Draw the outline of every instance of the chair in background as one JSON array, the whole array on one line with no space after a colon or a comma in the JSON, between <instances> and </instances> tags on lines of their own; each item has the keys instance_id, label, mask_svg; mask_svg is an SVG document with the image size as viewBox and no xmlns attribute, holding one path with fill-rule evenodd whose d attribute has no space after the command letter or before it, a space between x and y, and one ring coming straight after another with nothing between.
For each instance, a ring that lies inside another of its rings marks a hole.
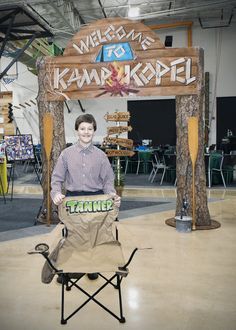
<instances>
[{"instance_id":1,"label":"chair in background","mask_svg":"<svg viewBox=\"0 0 236 330\"><path fill-rule=\"evenodd\" d=\"M151 161L152 163L152 169L148 179L150 181L153 183L159 170L163 170L160 182L160 184L161 186L165 175L166 169L167 168L165 164L161 162L161 161L157 152L154 152L152 155Z\"/></svg>"},{"instance_id":2,"label":"chair in background","mask_svg":"<svg viewBox=\"0 0 236 330\"><path fill-rule=\"evenodd\" d=\"M223 173L225 180L226 185L232 183L234 180L234 172L236 169L236 152L230 152L230 154L224 154L224 158L222 168Z\"/></svg>"},{"instance_id":3,"label":"chair in background","mask_svg":"<svg viewBox=\"0 0 236 330\"><path fill-rule=\"evenodd\" d=\"M142 162L142 161L139 156L139 153L138 152L134 152L136 153L131 157L127 157L126 159L125 170L125 174L126 174L128 170L131 173L133 173L133 165L135 165L135 173L137 174L139 173L140 165Z\"/></svg>"},{"instance_id":4,"label":"chair in background","mask_svg":"<svg viewBox=\"0 0 236 330\"><path fill-rule=\"evenodd\" d=\"M173 183L175 187L177 183L176 172L176 154L172 153L165 152L163 156L164 162L165 166L166 164L166 169L165 176L167 181ZM164 177L163 178L164 180Z\"/></svg>"},{"instance_id":5,"label":"chair in background","mask_svg":"<svg viewBox=\"0 0 236 330\"><path fill-rule=\"evenodd\" d=\"M208 187L211 188L213 180L213 177L214 173L217 173L221 175L222 183L223 181L224 188L226 188L226 185L223 173L223 166L224 156L222 153L214 152L215 153L211 153L209 157L208 170Z\"/></svg>"},{"instance_id":6,"label":"chair in background","mask_svg":"<svg viewBox=\"0 0 236 330\"><path fill-rule=\"evenodd\" d=\"M41 149L41 145L38 144L33 146L34 152L34 159L28 159L24 161L23 171L26 173L30 168L32 171L32 167L36 174L37 178L37 179L41 185L42 175L42 164Z\"/></svg>"},{"instance_id":7,"label":"chair in background","mask_svg":"<svg viewBox=\"0 0 236 330\"><path fill-rule=\"evenodd\" d=\"M142 165L142 169L144 174L148 174L149 170L149 165L151 162L152 152L150 151L138 151L138 161L136 174L139 174L140 166L141 165Z\"/></svg>"}]
</instances>

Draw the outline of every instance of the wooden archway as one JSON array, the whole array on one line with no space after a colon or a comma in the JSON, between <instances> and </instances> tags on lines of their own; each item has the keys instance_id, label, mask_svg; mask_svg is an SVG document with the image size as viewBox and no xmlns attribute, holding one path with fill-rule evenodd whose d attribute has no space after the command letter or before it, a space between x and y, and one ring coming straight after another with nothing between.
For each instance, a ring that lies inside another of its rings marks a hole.
<instances>
[{"instance_id":1,"label":"wooden archway","mask_svg":"<svg viewBox=\"0 0 236 330\"><path fill-rule=\"evenodd\" d=\"M207 203L205 167L204 162L204 112L203 101L204 97L203 82L203 50L199 48L165 48L156 34L146 26L141 23L119 18L110 18L96 21L88 26L82 28L71 40L65 50L63 56L41 58L38 63L39 92L38 96L39 118L41 124L44 112L50 112L54 118L54 140L52 152L51 171L61 151L65 146L63 110L63 100L102 97L122 97L143 96L172 95L176 97L177 165L177 198L176 215L180 214L184 196L192 204L192 170L188 147L188 117L197 116L199 120L199 139L195 173L196 196L195 211L197 228L212 226ZM121 77L121 86L113 86L112 76L113 70L118 70ZM44 186L44 196L47 197L47 186L45 173L46 169L44 164L43 170ZM40 124L41 142L43 146L43 128Z\"/></svg>"}]
</instances>

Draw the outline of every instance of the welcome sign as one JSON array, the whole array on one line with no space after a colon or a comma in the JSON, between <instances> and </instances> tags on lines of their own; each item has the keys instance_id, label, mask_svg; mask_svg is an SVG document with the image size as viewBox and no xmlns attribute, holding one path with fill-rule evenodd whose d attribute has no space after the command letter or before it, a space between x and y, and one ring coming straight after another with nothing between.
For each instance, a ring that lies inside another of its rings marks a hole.
<instances>
[{"instance_id":1,"label":"welcome sign","mask_svg":"<svg viewBox=\"0 0 236 330\"><path fill-rule=\"evenodd\" d=\"M165 48L155 33L147 26L141 23L119 18L103 19L82 28L72 39L66 48L63 56L46 58L47 100L63 100L102 97L111 97L116 96L121 97L163 95L176 95L197 94L199 90L199 48Z\"/></svg>"}]
</instances>

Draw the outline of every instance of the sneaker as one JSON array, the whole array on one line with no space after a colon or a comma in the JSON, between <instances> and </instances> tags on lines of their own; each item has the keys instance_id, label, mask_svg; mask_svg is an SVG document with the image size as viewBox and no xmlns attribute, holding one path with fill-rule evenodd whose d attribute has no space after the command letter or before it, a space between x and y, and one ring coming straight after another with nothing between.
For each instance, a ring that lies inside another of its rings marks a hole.
<instances>
[{"instance_id":1,"label":"sneaker","mask_svg":"<svg viewBox=\"0 0 236 330\"><path fill-rule=\"evenodd\" d=\"M56 283L62 284L62 276L59 274L56 281L58 282Z\"/></svg>"},{"instance_id":2,"label":"sneaker","mask_svg":"<svg viewBox=\"0 0 236 330\"><path fill-rule=\"evenodd\" d=\"M96 280L98 277L98 273L88 273L87 275L90 280Z\"/></svg>"}]
</instances>

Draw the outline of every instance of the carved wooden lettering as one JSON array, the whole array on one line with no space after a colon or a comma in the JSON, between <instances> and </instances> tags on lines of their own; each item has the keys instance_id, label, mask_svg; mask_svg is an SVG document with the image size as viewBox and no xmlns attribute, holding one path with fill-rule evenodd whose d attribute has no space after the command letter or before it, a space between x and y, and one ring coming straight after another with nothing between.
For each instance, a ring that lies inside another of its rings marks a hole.
<instances>
[{"instance_id":1,"label":"carved wooden lettering","mask_svg":"<svg viewBox=\"0 0 236 330\"><path fill-rule=\"evenodd\" d=\"M132 129L132 127L130 126L115 126L113 127L108 127L107 129L107 133L108 135L115 134L119 134L133 130Z\"/></svg>"},{"instance_id":2,"label":"carved wooden lettering","mask_svg":"<svg viewBox=\"0 0 236 330\"><path fill-rule=\"evenodd\" d=\"M136 153L130 150L122 150L110 149L106 149L105 151L108 157L116 157L116 156L118 157L123 156L131 157Z\"/></svg>"},{"instance_id":3,"label":"carved wooden lettering","mask_svg":"<svg viewBox=\"0 0 236 330\"><path fill-rule=\"evenodd\" d=\"M146 26L141 23L119 18L107 20L103 19L82 28L72 39L65 50L64 55L53 58L48 57L46 63L47 79L47 100L63 100L102 97L129 97L134 95L141 96L164 95L178 95L197 94L199 90L199 49L195 48L171 49L165 48L156 34Z\"/></svg>"},{"instance_id":4,"label":"carved wooden lettering","mask_svg":"<svg viewBox=\"0 0 236 330\"><path fill-rule=\"evenodd\" d=\"M126 122L130 120L130 113L128 112L117 112L113 113L110 114L108 112L104 117L105 120L108 121L115 121Z\"/></svg>"},{"instance_id":5,"label":"carved wooden lettering","mask_svg":"<svg viewBox=\"0 0 236 330\"><path fill-rule=\"evenodd\" d=\"M119 138L108 137L104 138L104 140L105 143L114 144L124 147L129 148L133 148L133 140L124 138Z\"/></svg>"}]
</instances>

